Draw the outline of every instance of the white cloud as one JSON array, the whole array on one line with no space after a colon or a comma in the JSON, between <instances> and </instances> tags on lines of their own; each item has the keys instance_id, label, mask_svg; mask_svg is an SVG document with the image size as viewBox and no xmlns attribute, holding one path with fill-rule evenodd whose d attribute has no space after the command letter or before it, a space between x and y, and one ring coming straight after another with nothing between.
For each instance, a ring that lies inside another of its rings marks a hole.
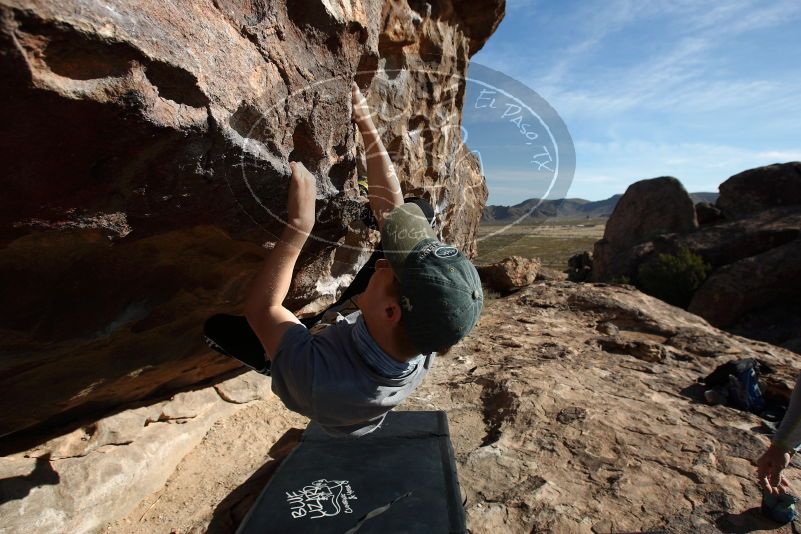
<instances>
[{"instance_id":1,"label":"white cloud","mask_svg":"<svg viewBox=\"0 0 801 534\"><path fill-rule=\"evenodd\" d=\"M702 0L597 0L581 3L573 9L555 9L552 4L510 1L508 12L520 17L547 17L549 22L535 27L548 33L546 38L535 31L494 47L493 42L474 59L519 79L544 96L565 119L576 137L577 170L570 195L598 199L622 192L635 180L664 175L676 175L690 191L715 190L721 181L746 169L777 162L801 160L798 119L801 115L801 72L795 50L788 47L785 58L774 50L766 52L766 68L755 68L759 56L747 58L750 63L741 63L735 52L741 42L751 42L750 54L760 54L760 44L754 41L753 32L775 29L776 42L799 43L798 34L782 34L793 31L788 22L801 22L801 1L732 0L712 3ZM493 193L493 168L487 170L492 203L518 203L525 190L513 188L517 177L510 172L497 173L497 194Z\"/></svg>"},{"instance_id":2,"label":"white cloud","mask_svg":"<svg viewBox=\"0 0 801 534\"><path fill-rule=\"evenodd\" d=\"M630 140L623 142L597 143L593 142L577 142L577 170L572 190L594 191L598 194L593 198L604 198L616 193L622 193L628 185L638 180L666 175L675 176L691 191L716 191L718 185L729 177L744 170L769 164L801 160L801 147L794 149L763 151L734 146L700 143L657 143L645 141ZM598 180L599 176L612 179Z\"/></svg>"},{"instance_id":3,"label":"white cloud","mask_svg":"<svg viewBox=\"0 0 801 534\"><path fill-rule=\"evenodd\" d=\"M720 61L718 49L745 33L777 25L801 13L801 2L793 0L769 4L754 0L713 4L697 1L672 1L614 0L602 2L587 2L573 13L568 13L562 25L576 35L573 43L550 53L547 61L532 61L530 46L504 47L497 53L491 52L475 57L480 62L508 73L527 72L523 81L545 96L561 114L571 116L587 114L605 116L638 109L660 110L678 108L687 113L715 110L737 105L750 106L770 105L777 100L794 100L795 109L801 110L798 95L801 88L801 78L794 72L778 73L776 80L738 79L716 73L714 67ZM608 68L588 76L583 68L588 62L607 63L602 54L605 39L619 31L640 31L655 21L668 18L676 42L660 55L646 55L628 67ZM542 64L548 66L544 71L537 67Z\"/></svg>"},{"instance_id":4,"label":"white cloud","mask_svg":"<svg viewBox=\"0 0 801 534\"><path fill-rule=\"evenodd\" d=\"M763 151L725 145L698 143L655 143L638 139L621 142L577 142L577 170L571 186L563 196L599 200L625 191L630 184L639 180L668 175L677 177L690 192L717 191L718 185L729 177L745 170L774 163L801 161L801 148ZM525 199L541 196L545 188L534 179L531 172L513 169L497 169L487 173L487 183L490 197L488 203L509 205L516 204Z\"/></svg>"}]
</instances>

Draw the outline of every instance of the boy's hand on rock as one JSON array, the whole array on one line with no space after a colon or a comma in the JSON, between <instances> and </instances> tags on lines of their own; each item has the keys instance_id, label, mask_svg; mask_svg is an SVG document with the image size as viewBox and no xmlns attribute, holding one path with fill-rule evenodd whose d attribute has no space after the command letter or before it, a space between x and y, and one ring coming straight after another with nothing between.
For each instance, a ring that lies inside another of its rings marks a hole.
<instances>
[{"instance_id":1,"label":"boy's hand on rock","mask_svg":"<svg viewBox=\"0 0 801 534\"><path fill-rule=\"evenodd\" d=\"M768 493L776 495L782 493L786 493L789 485L782 472L789 465L791 456L789 452L782 449L774 444L773 443L757 461L757 476L759 485Z\"/></svg>"},{"instance_id":2,"label":"boy's hand on rock","mask_svg":"<svg viewBox=\"0 0 801 534\"><path fill-rule=\"evenodd\" d=\"M364 96L356 83L352 81L352 115L354 120L360 128L372 128L372 121L370 116L371 112Z\"/></svg>"},{"instance_id":3,"label":"boy's hand on rock","mask_svg":"<svg viewBox=\"0 0 801 534\"><path fill-rule=\"evenodd\" d=\"M289 162L292 173L288 201L288 224L306 237L311 233L315 223L316 185L316 178L299 162Z\"/></svg>"}]
</instances>

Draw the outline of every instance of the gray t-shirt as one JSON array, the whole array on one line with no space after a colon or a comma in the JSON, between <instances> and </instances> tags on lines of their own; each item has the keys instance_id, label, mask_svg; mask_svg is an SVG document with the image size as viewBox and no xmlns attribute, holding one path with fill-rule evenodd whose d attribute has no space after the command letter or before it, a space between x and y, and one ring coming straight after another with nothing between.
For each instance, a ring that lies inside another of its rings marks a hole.
<instances>
[{"instance_id":1,"label":"gray t-shirt","mask_svg":"<svg viewBox=\"0 0 801 534\"><path fill-rule=\"evenodd\" d=\"M272 390L284 403L287 408L315 420L331 435L359 437L377 429L383 421L386 413L403 401L422 381L435 355L428 355L407 377L389 378L378 374L366 365L359 353L353 334L355 323L361 312L355 312L318 333L312 335L302 323L290 327L284 334L271 364Z\"/></svg>"}]
</instances>

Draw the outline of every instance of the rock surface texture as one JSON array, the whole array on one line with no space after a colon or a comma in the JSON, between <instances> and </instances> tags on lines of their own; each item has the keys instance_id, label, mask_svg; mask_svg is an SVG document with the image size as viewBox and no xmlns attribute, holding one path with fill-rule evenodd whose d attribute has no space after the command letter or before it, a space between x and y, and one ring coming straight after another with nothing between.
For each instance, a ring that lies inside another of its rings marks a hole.
<instances>
[{"instance_id":1,"label":"rock surface texture","mask_svg":"<svg viewBox=\"0 0 801 534\"><path fill-rule=\"evenodd\" d=\"M275 405L280 402L270 391L270 380L254 372L221 382L213 387L178 394L166 401L121 412L45 442L31 450L5 456L0 461L0 505L1 531L8 532L77 533L96 532L111 520L127 515L147 496L162 489L175 469L187 454L199 445L214 424L221 419L231 416L262 399ZM290 412L276 415L271 424L276 428L303 422L304 418ZM276 440L280 434L264 428Z\"/></svg>"},{"instance_id":2,"label":"rock surface texture","mask_svg":"<svg viewBox=\"0 0 801 534\"><path fill-rule=\"evenodd\" d=\"M697 316L664 303L627 286L557 282L538 282L508 297L487 300L480 322L465 340L437 359L425 381L403 405L402 409L447 410L460 481L466 500L468 527L471 533L595 533L661 531L675 533L749 532L762 529L789 534L791 527L780 528L758 516L759 494L752 462L769 443L760 419L752 414L705 404L698 380L726 361L754 356L776 369L763 384L765 393L785 401L801 366L795 353L719 331ZM110 523L104 532L119 534L150 534L156 532L232 532L305 422L268 396L218 420L173 471L174 459L160 473L163 486L140 501L128 515L118 506L101 517ZM46 505L57 504L48 514L70 516L86 501L48 501L34 493L0 507L0 523L4 524L11 513L36 518ZM91 450L84 443L43 447L31 452L32 457L51 451L52 470L61 474L61 483L40 487L47 496L64 492L71 463L82 459L56 459L59 451ZM143 448L147 442L164 443L156 434L142 434L160 429L167 435L185 425L167 421L148 425L126 445L107 447L106 451ZM34 460L21 454L7 460L22 477L35 469ZM141 458L139 479L158 467ZM791 484L801 488L799 473L793 466L787 471ZM263 378L250 372L242 377L257 385ZM109 462L97 448L86 457ZM70 488L77 495L86 495L87 483ZM156 417L163 410L152 407L143 411ZM128 507L143 493L125 499Z\"/></svg>"},{"instance_id":3,"label":"rock surface texture","mask_svg":"<svg viewBox=\"0 0 801 534\"><path fill-rule=\"evenodd\" d=\"M719 327L729 327L749 311L766 307L786 299L788 290L793 290L801 276L801 239L797 238L789 243L773 248L765 252L742 259L722 267L709 277L694 295L688 310L704 317L711 323Z\"/></svg>"},{"instance_id":4,"label":"rock surface texture","mask_svg":"<svg viewBox=\"0 0 801 534\"><path fill-rule=\"evenodd\" d=\"M228 370L231 364L209 354L199 337L203 319L215 312L238 312L248 281L278 233L285 210L290 159L302 161L318 177L317 225L300 261L288 304L299 313L313 313L331 302L369 254L377 236L360 221L367 199L359 197L356 178L361 166L360 142L350 119L349 85L354 78L367 92L385 143L395 160L405 193L429 197L444 223L443 238L475 254L474 234L487 196L477 160L462 146L460 123L468 58L483 45L503 16L504 0L450 0L428 3L411 0L287 1L72 2L1 0L0 5L0 82L3 88L0 154L5 166L0 199L0 263L2 313L0 436L41 424L55 424L78 415L183 387Z\"/></svg>"},{"instance_id":5,"label":"rock surface texture","mask_svg":"<svg viewBox=\"0 0 801 534\"><path fill-rule=\"evenodd\" d=\"M593 280L610 281L625 277L636 284L639 265L658 254L674 254L683 247L700 256L712 269L711 274L695 293L688 309L703 317L715 326L727 329L735 333L781 345L796 351L801 350L801 308L798 303L801 298L801 278L799 271L799 249L801 238L801 162L791 162L749 170L733 176L721 184L716 207L706 206L705 224L699 229L679 230L650 236L640 233L628 240L614 237L621 221L630 219L632 214L615 212L609 221L605 238L596 244L593 266ZM659 199L643 196L639 204L641 213L665 208ZM627 247L615 245L628 241Z\"/></svg>"}]
</instances>

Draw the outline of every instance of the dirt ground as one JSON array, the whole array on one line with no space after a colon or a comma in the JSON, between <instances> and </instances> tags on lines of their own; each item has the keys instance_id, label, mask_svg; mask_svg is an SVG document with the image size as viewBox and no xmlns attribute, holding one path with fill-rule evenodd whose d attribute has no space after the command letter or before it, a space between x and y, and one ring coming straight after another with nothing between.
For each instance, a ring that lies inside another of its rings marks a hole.
<instances>
[{"instance_id":1,"label":"dirt ground","mask_svg":"<svg viewBox=\"0 0 801 534\"><path fill-rule=\"evenodd\" d=\"M214 424L201 443L182 460L162 490L149 496L128 516L108 526L104 532L119 534L187 533L226 533L234 531L279 464L279 460L285 457L297 442L309 420L281 407L278 397L272 396L268 399L258 401L230 417L221 419Z\"/></svg>"}]
</instances>

